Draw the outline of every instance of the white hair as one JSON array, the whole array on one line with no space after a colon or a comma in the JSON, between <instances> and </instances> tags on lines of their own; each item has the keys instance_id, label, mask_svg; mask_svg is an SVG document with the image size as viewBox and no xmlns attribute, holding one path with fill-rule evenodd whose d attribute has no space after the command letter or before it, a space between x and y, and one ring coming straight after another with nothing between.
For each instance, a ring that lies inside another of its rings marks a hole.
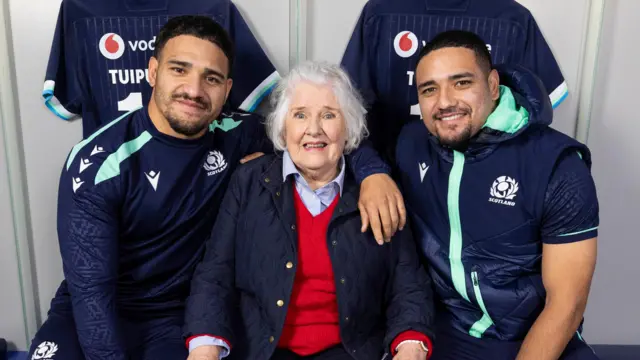
<instances>
[{"instance_id":1,"label":"white hair","mask_svg":"<svg viewBox=\"0 0 640 360\"><path fill-rule=\"evenodd\" d=\"M292 69L288 75L280 80L271 97L272 109L266 120L267 134L277 150L284 151L286 147L284 138L285 122L294 89L300 82L304 81L319 85L330 85L337 100L346 125L347 139L344 152L348 153L357 148L362 140L368 135L365 116L366 112L361 95L353 85L347 74L340 66L323 62L305 62Z\"/></svg>"}]
</instances>

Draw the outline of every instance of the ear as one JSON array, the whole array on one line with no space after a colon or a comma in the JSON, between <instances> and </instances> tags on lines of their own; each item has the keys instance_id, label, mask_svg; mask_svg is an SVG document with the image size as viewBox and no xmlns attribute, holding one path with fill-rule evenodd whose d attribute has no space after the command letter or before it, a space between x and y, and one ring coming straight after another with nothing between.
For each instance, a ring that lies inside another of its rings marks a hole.
<instances>
[{"instance_id":1,"label":"ear","mask_svg":"<svg viewBox=\"0 0 640 360\"><path fill-rule=\"evenodd\" d=\"M499 76L498 71L494 69L489 72L488 82L492 100L494 101L498 100L500 95L499 80Z\"/></svg>"},{"instance_id":2,"label":"ear","mask_svg":"<svg viewBox=\"0 0 640 360\"><path fill-rule=\"evenodd\" d=\"M149 84L153 87L155 86L157 79L158 65L158 60L153 56L149 59L148 70Z\"/></svg>"}]
</instances>

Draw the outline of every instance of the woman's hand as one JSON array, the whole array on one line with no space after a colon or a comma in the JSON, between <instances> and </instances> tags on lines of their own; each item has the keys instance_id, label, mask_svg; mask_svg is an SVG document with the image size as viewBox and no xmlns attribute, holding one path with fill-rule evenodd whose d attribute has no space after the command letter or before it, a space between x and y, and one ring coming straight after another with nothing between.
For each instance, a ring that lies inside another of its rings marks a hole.
<instances>
[{"instance_id":1,"label":"woman's hand","mask_svg":"<svg viewBox=\"0 0 640 360\"><path fill-rule=\"evenodd\" d=\"M220 350L219 346L212 346L207 345L203 346L199 346L190 352L187 360L219 360Z\"/></svg>"},{"instance_id":2,"label":"woman's hand","mask_svg":"<svg viewBox=\"0 0 640 360\"><path fill-rule=\"evenodd\" d=\"M403 343L398 348L398 353L393 358L393 360L425 360L427 356L427 352L425 352L421 344L417 343Z\"/></svg>"}]
</instances>

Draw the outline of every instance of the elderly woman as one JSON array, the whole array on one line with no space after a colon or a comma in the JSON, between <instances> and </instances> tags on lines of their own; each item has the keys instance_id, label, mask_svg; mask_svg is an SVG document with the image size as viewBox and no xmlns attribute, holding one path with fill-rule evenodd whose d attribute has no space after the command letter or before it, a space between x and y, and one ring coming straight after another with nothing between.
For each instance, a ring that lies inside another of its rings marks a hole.
<instances>
[{"instance_id":1,"label":"elderly woman","mask_svg":"<svg viewBox=\"0 0 640 360\"><path fill-rule=\"evenodd\" d=\"M224 358L245 360L292 359L342 360L350 359L373 360L385 357L406 360L424 360L430 355L433 330L433 305L430 279L420 264L414 243L407 229L397 232L389 243L379 245L370 232L363 233L357 206L359 187L348 171L344 154L356 148L366 133L364 108L347 75L338 66L319 63L306 63L296 68L279 84L274 95L275 108L267 123L268 135L282 155L265 156L239 168L232 179L202 262L197 268L187 304L185 329L190 349L190 359L197 360Z\"/></svg>"}]
</instances>

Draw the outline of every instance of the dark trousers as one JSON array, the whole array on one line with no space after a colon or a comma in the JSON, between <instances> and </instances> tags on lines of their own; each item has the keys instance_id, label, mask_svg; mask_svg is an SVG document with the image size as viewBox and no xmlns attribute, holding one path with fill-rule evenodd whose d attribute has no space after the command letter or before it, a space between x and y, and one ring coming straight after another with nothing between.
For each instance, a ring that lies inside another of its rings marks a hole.
<instances>
[{"instance_id":1,"label":"dark trousers","mask_svg":"<svg viewBox=\"0 0 640 360\"><path fill-rule=\"evenodd\" d=\"M511 360L515 359L523 342L512 342L483 338L479 339L462 332L452 329L445 330L440 327L437 332L435 338L433 355L430 360ZM564 351L559 360L597 360L599 359L590 347L576 334L570 341Z\"/></svg>"},{"instance_id":2,"label":"dark trousers","mask_svg":"<svg viewBox=\"0 0 640 360\"><path fill-rule=\"evenodd\" d=\"M304 359L313 360L353 360L354 358L341 346L336 346L314 355L306 356L301 356L294 353L288 350L284 349L277 349L273 356L272 355L271 360L300 360Z\"/></svg>"},{"instance_id":3,"label":"dark trousers","mask_svg":"<svg viewBox=\"0 0 640 360\"><path fill-rule=\"evenodd\" d=\"M128 353L129 359L169 360L186 359L189 355L182 337L181 329L184 318L175 316L148 321L122 322L122 329L125 339L129 345ZM27 359L31 359L34 353L38 354L36 358L44 360L54 360L58 359L71 360L84 360L85 358L77 336L76 327L70 311L58 311L50 313L48 318L37 333L31 345Z\"/></svg>"}]
</instances>

